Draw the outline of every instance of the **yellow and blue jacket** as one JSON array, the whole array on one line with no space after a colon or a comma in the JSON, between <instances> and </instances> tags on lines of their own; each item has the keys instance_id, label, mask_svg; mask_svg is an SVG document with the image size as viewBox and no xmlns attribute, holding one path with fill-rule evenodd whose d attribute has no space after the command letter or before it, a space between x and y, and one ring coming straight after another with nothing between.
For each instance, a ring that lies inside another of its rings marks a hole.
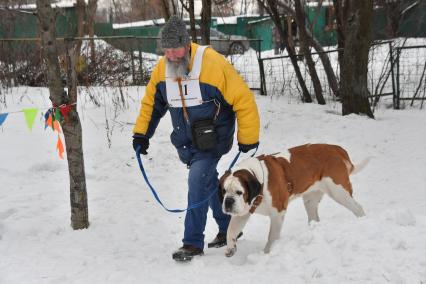
<instances>
[{"instance_id":1,"label":"yellow and blue jacket","mask_svg":"<svg viewBox=\"0 0 426 284\"><path fill-rule=\"evenodd\" d=\"M169 108L167 100L165 76L166 63L164 57L160 59L153 71L141 103L140 113L137 118L133 133L141 134L148 138L152 137L161 118L169 109L173 126L173 131L171 135L171 141L177 149L181 161L188 164L194 159L206 157L218 157L229 152L232 146L235 129L235 118L237 119L238 127L237 138L239 144L251 145L259 142L259 135L260 121L257 106L253 95L247 85L234 68L224 57L211 48L207 48L203 55L201 71L199 79L202 98L205 103L195 106L187 107L190 124L195 121L214 117L217 110L214 100L220 104L220 110L216 120L217 142L216 150L202 151L196 149L192 142L191 128L185 120L182 108ZM199 45L191 43L191 52L190 71L196 51Z\"/></svg>"}]
</instances>

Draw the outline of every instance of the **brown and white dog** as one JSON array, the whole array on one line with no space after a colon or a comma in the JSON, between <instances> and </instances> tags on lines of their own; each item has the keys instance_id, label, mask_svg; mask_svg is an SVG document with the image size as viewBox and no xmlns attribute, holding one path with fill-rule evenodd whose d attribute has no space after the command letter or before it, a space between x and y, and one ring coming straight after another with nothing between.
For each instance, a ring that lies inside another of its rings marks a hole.
<instances>
[{"instance_id":1,"label":"brown and white dog","mask_svg":"<svg viewBox=\"0 0 426 284\"><path fill-rule=\"evenodd\" d=\"M346 151L338 145L318 144L307 144L289 149L287 153L278 153L270 155L262 155L255 158L249 158L239 163L232 171L227 171L220 179L219 195L222 200L222 208L225 213L232 216L227 233L227 247L225 253L228 257L233 255L236 250L236 237L243 229L251 214L255 212L270 217L270 229L267 243L264 249L265 254L269 252L274 241L279 238L288 203L296 197L302 196L309 221L319 221L318 210L319 203L325 193L359 217L366 215L363 209L352 197L353 191L349 176L360 170L368 163L367 159L357 166L353 165Z\"/></svg>"}]
</instances>

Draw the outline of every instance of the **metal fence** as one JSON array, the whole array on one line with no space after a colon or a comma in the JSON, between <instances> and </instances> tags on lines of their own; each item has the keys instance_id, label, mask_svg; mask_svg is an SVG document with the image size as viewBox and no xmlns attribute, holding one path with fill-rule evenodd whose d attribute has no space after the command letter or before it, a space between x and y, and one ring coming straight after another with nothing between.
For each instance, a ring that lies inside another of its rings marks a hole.
<instances>
[{"instance_id":1,"label":"metal fence","mask_svg":"<svg viewBox=\"0 0 426 284\"><path fill-rule=\"evenodd\" d=\"M262 58L263 65L265 77L265 94L270 95L285 95L289 97L289 99L300 100L302 92L299 85L293 66L291 62L290 56L278 56L276 57ZM331 90L328 84L327 78L321 63L317 64L319 60L318 53L312 53L312 55L324 93L326 98L331 98ZM309 73L307 67L304 62L302 55L296 55L303 78L309 78ZM337 56L337 50L327 51L330 58L334 58L337 60L330 60L336 63L333 69L336 73L338 71ZM310 80L305 80L308 90L312 95L313 91L313 86Z\"/></svg>"},{"instance_id":2,"label":"metal fence","mask_svg":"<svg viewBox=\"0 0 426 284\"><path fill-rule=\"evenodd\" d=\"M419 45L417 46L405 46L396 48L396 90L395 109L404 108L408 106L417 106L422 108L425 100L426 100L426 79L425 75L426 67L426 45Z\"/></svg>"},{"instance_id":3,"label":"metal fence","mask_svg":"<svg viewBox=\"0 0 426 284\"><path fill-rule=\"evenodd\" d=\"M108 86L141 85L146 84L153 66L157 58L155 55L144 53L137 49L133 49L135 39L129 38L120 38L109 37L105 38L96 38L92 40L95 47L95 53L92 55L89 47L91 40L86 38L81 39L82 41L81 54L76 65L79 85L84 86ZM32 38L30 39L0 39L0 81L3 86L17 86L21 85L34 86L47 86L46 70L46 66L43 62L40 40ZM68 68L66 59L70 51L70 47L75 46L76 38L58 38L57 43L59 62L61 69L61 76L65 82ZM121 50L113 44L126 46L128 49Z\"/></svg>"},{"instance_id":4,"label":"metal fence","mask_svg":"<svg viewBox=\"0 0 426 284\"><path fill-rule=\"evenodd\" d=\"M86 38L80 38L82 42L81 55L78 60L77 69L79 85L86 86L108 86L145 85L148 81L152 70L162 51L158 48L159 38L155 37L130 37L100 37L92 39ZM47 86L45 67L42 61L41 47L39 39L33 38L29 39L0 39L0 84L7 86L16 86L20 85L35 86ZM211 45L223 54L227 60L233 64L252 89L260 90L259 70L258 59L260 55L260 40L246 39L222 39L211 41ZM61 76L66 80L66 60L68 50L67 46L74 46L76 38L58 38L58 51L61 68ZM95 47L95 53L92 54L89 45L92 40Z\"/></svg>"},{"instance_id":5,"label":"metal fence","mask_svg":"<svg viewBox=\"0 0 426 284\"><path fill-rule=\"evenodd\" d=\"M295 99L299 99L302 93L292 64L289 56L280 56L262 59L265 72L266 88L266 93L270 95L287 95ZM370 49L368 71L368 87L370 92L371 98L375 98L375 101L379 97L393 94L392 86L386 78L387 75L391 69L389 56L391 49L390 42L373 45ZM312 53L312 57L315 63L316 70L322 86L324 96L326 100L334 100L333 93L329 85L324 68L319 57L319 53ZM302 55L296 55L298 60L298 64L300 68L309 92L313 95L314 91L312 82L310 79L309 71L305 63ZM338 50L334 49L323 52L329 57L334 74L338 77L340 71L338 61Z\"/></svg>"},{"instance_id":6,"label":"metal fence","mask_svg":"<svg viewBox=\"0 0 426 284\"><path fill-rule=\"evenodd\" d=\"M370 49L368 71L368 87L370 94L371 103L373 107L383 106L388 108L423 107L423 103L426 98L426 45L404 46L405 42L398 45L393 41L386 41L373 44ZM147 49L159 51L157 47L159 39L155 37L101 37L93 39L95 47L95 55L90 52L89 43L91 39L83 38L82 50L77 66L79 85L84 86L111 86L144 85L148 82L152 69L158 60L158 55L146 52ZM300 101L301 91L292 65L289 56L263 57L260 51L261 40L245 40L229 40L211 41L211 45L222 52L227 60L233 65L248 84L251 89L258 90L260 94L273 96L278 95L283 95L294 101ZM0 39L0 84L4 86L47 86L46 71L42 59L40 44L38 39ZM336 101L328 82L325 71L317 53L312 53L313 57L326 101ZM66 83L66 67L67 46L73 45L75 39L60 38L58 42L58 50L61 67L61 75ZM297 55L298 62L309 92L314 93L308 70L301 55ZM338 78L339 73L338 50L326 50L334 72Z\"/></svg>"},{"instance_id":7,"label":"metal fence","mask_svg":"<svg viewBox=\"0 0 426 284\"><path fill-rule=\"evenodd\" d=\"M426 73L426 46L411 46L393 47L396 43L392 41L384 41L375 43L371 46L369 54L368 73L368 88L370 101L373 108L378 107L379 104L387 108L392 107L396 109L407 107L408 105L422 108L424 100L426 100ZM260 58L265 76L265 89L264 93L270 95L283 95L288 96L289 100L300 100L302 93L292 64L289 56L277 56L279 57ZM323 88L324 98L329 101L336 99L330 87L322 64L317 53L311 53ZM309 91L312 95L314 92L308 69L301 55L297 55L299 65ZM332 65L333 70L337 77L339 76L338 51L336 49L326 51Z\"/></svg>"}]
</instances>

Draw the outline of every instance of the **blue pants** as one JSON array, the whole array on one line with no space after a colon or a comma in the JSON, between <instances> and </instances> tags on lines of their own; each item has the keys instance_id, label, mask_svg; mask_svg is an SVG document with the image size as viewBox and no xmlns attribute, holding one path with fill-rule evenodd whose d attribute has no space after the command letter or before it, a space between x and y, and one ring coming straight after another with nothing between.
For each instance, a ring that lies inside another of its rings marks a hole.
<instances>
[{"instance_id":1,"label":"blue pants","mask_svg":"<svg viewBox=\"0 0 426 284\"><path fill-rule=\"evenodd\" d=\"M203 249L204 245L204 233L207 217L208 207L212 209L214 218L219 227L219 232L226 233L230 220L230 216L223 213L218 194L214 194L210 199L209 202L204 203L199 207L187 211L185 218L185 229L184 233L183 244L191 245ZM192 161L189 172L188 183L188 205L199 202L205 199L210 195L212 191L217 191L219 184L218 177L218 173L216 169L218 162L220 158L206 158L204 159L196 160Z\"/></svg>"}]
</instances>

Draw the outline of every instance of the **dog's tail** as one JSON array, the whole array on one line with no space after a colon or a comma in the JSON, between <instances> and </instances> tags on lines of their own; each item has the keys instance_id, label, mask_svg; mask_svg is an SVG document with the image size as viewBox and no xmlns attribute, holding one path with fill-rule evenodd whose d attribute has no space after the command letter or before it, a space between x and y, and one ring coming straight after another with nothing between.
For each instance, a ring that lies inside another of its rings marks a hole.
<instances>
[{"instance_id":1,"label":"dog's tail","mask_svg":"<svg viewBox=\"0 0 426 284\"><path fill-rule=\"evenodd\" d=\"M369 162L371 158L372 157L369 157L365 159L358 164L357 165L353 165L352 171L349 173L352 175L356 174L362 170Z\"/></svg>"}]
</instances>

